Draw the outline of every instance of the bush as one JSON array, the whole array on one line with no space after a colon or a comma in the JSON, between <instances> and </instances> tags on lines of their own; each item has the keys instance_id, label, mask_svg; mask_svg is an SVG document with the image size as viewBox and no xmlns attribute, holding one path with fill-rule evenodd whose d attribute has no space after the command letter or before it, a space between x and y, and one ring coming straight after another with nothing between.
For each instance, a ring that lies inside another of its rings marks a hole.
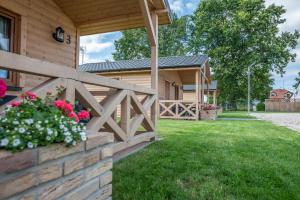
<instances>
[{"instance_id":1,"label":"bush","mask_svg":"<svg viewBox=\"0 0 300 200\"><path fill-rule=\"evenodd\" d=\"M265 104L261 102L262 103L258 103L256 106L256 110L259 111L265 111Z\"/></svg>"}]
</instances>

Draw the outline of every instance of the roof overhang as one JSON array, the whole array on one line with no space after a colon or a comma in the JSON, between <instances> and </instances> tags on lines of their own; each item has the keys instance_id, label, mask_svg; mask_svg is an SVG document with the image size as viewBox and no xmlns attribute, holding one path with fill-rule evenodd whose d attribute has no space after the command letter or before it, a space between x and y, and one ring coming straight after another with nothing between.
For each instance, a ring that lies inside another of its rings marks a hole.
<instances>
[{"instance_id":1,"label":"roof overhang","mask_svg":"<svg viewBox=\"0 0 300 200\"><path fill-rule=\"evenodd\" d=\"M143 15L141 9L140 4L140 0L71 0L54 0L56 3L69 18L74 22L75 26L79 28L80 35L87 35L103 33L123 30L135 28L145 27L145 23ZM148 5L150 12L156 12L158 16L158 21L160 25L164 24L168 24L171 22L170 15L169 16L170 11L169 6L167 0L148 0Z\"/></svg>"}]
</instances>

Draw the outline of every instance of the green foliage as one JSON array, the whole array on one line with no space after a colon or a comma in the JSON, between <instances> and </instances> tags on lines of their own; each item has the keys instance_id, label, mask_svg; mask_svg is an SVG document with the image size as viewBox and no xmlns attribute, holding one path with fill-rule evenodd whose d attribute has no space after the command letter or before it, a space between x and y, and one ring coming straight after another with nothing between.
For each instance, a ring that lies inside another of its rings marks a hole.
<instances>
[{"instance_id":1,"label":"green foliage","mask_svg":"<svg viewBox=\"0 0 300 200\"><path fill-rule=\"evenodd\" d=\"M259 111L265 111L265 104L262 102L258 103L256 106L256 110Z\"/></svg>"},{"instance_id":2,"label":"green foliage","mask_svg":"<svg viewBox=\"0 0 300 200\"><path fill-rule=\"evenodd\" d=\"M168 25L159 26L159 57L170 56L185 55L187 51L187 44L188 40L187 33L189 19L187 15L179 18L173 12L172 19L173 19L172 24ZM116 52L113 53L113 58L116 60L125 60L145 58L150 58L150 45L148 39L147 34L145 29L133 29L131 30L127 30L122 32L122 36L119 40L115 41Z\"/></svg>"},{"instance_id":3,"label":"green foliage","mask_svg":"<svg viewBox=\"0 0 300 200\"><path fill-rule=\"evenodd\" d=\"M20 102L15 102L6 108L4 116L0 118L0 148L14 151L18 151L27 148L35 148L38 146L44 146L53 143L65 143L67 146L72 145L76 145L77 142L86 140L86 135L84 132L85 128L83 124L77 123L74 118L69 116L61 110L54 106L52 99L50 95L44 100L37 97L31 93L22 97L24 99Z\"/></svg>"},{"instance_id":4,"label":"green foliage","mask_svg":"<svg viewBox=\"0 0 300 200\"><path fill-rule=\"evenodd\" d=\"M298 89L300 82L300 72L298 72L298 77L295 78L296 83L292 86L296 89Z\"/></svg>"},{"instance_id":5,"label":"green foliage","mask_svg":"<svg viewBox=\"0 0 300 200\"><path fill-rule=\"evenodd\" d=\"M251 88L252 86L251 97L262 101L267 96L273 82L270 72L284 73L284 69L290 61L295 61L296 55L291 53L290 50L296 47L299 36L299 32L289 33L287 32L279 33L278 26L286 21L281 17L285 12L284 7L273 5L266 7L263 0L202 0L197 9L192 17L191 36L189 44L191 53L202 53L207 54L211 59L211 65L213 69L215 79L218 80L218 85L221 92L219 99L220 103L228 102L235 103L236 99L246 99L247 93L247 67L253 64L251 71Z\"/></svg>"},{"instance_id":6,"label":"green foliage","mask_svg":"<svg viewBox=\"0 0 300 200\"><path fill-rule=\"evenodd\" d=\"M132 200L206 200L224 200L241 199L245 200L262 199L300 199L300 179L299 156L299 149L300 135L296 132L283 127L279 127L267 122L259 120L234 120L230 121L218 120L213 122L169 120L160 120L158 126L158 132L162 140L158 141L139 152L115 164L113 170L113 182L114 188L113 199Z\"/></svg>"}]
</instances>

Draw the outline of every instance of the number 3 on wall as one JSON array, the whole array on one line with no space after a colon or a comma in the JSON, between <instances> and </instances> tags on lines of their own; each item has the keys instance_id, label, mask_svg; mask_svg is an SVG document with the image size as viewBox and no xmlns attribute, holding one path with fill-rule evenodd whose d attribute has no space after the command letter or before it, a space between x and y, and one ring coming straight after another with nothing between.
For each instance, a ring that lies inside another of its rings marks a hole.
<instances>
[{"instance_id":1,"label":"number 3 on wall","mask_svg":"<svg viewBox=\"0 0 300 200\"><path fill-rule=\"evenodd\" d=\"M66 40L66 44L70 44L71 42L71 37L68 33Z\"/></svg>"}]
</instances>

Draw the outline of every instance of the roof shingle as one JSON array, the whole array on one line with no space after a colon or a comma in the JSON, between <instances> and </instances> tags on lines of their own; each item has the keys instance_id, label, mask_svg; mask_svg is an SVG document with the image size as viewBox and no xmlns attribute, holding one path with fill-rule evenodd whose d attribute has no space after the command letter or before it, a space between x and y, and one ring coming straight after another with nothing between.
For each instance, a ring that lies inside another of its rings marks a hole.
<instances>
[{"instance_id":1,"label":"roof shingle","mask_svg":"<svg viewBox=\"0 0 300 200\"><path fill-rule=\"evenodd\" d=\"M95 63L91 63L80 65L80 71L93 72L105 72L120 71L143 70L150 70L150 58L145 58L147 59L128 60L112 61ZM201 67L208 59L208 57L204 55L195 55L191 56L176 56L162 57L158 59L158 64L159 68L163 69L164 68L171 68L190 67L194 67L198 66Z\"/></svg>"}]
</instances>

